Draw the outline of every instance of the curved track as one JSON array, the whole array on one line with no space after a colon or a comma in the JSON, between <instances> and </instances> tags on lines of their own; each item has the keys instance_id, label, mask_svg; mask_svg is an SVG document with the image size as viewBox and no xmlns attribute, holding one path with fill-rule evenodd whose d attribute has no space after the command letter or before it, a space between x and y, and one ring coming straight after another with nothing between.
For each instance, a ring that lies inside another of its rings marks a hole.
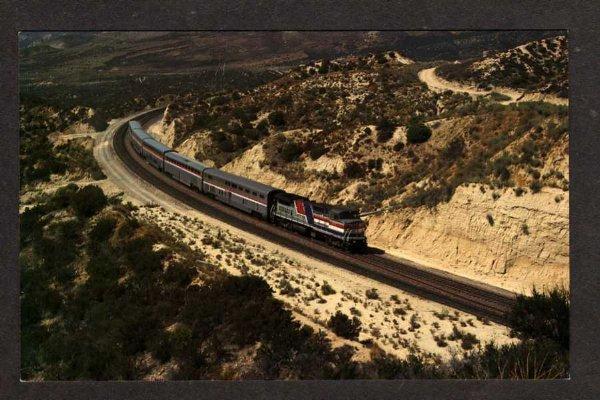
<instances>
[{"instance_id":1,"label":"curved track","mask_svg":"<svg viewBox=\"0 0 600 400\"><path fill-rule=\"evenodd\" d=\"M149 184L187 205L212 217L276 243L333 265L344 268L418 295L502 324L506 324L506 314L515 302L515 294L510 292L453 275L411 265L394 259L377 249L370 249L368 254L353 254L330 247L322 243L296 233L285 230L230 207L190 189L154 169L134 152L125 136L126 121L122 121L104 140L112 140L111 144L115 154L123 162L124 166L144 184ZM155 110L136 117L140 122L146 123L157 115Z\"/></svg>"}]
</instances>

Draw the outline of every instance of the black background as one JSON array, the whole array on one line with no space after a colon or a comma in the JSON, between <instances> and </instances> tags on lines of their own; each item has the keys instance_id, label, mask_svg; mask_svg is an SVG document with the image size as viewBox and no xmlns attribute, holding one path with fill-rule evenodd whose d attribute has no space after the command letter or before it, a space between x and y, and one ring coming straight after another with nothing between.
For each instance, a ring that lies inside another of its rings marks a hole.
<instances>
[{"instance_id":1,"label":"black background","mask_svg":"<svg viewBox=\"0 0 600 400\"><path fill-rule=\"evenodd\" d=\"M599 1L463 1L459 0L375 1L225 1L213 2L164 0L122 1L30 1L0 0L0 213L0 398L47 399L85 398L90 399L257 399L266 398L289 399L386 399L431 398L442 399L600 399L600 308L597 303L600 286L600 138L599 120L600 22ZM567 380L545 381L472 380L346 381L237 381L105 382L57 382L27 383L19 381L19 280L18 257L18 153L17 32L24 30L372 30L567 29L570 55L570 164L571 330L571 378Z\"/></svg>"}]
</instances>

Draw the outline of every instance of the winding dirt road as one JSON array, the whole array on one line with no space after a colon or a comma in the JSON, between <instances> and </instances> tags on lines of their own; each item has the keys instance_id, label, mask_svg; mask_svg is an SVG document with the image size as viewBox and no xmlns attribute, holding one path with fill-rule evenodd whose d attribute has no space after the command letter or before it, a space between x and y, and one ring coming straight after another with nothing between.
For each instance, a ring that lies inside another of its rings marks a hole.
<instances>
[{"instance_id":1,"label":"winding dirt road","mask_svg":"<svg viewBox=\"0 0 600 400\"><path fill-rule=\"evenodd\" d=\"M498 102L504 104L528 101L541 101L557 105L569 105L569 100L552 95L539 93L530 93L502 87L495 87L491 90L483 90L469 85L465 85L458 82L452 82L445 79L436 74L436 67L425 69L418 71L418 76L419 80L426 84L430 90L437 92L442 92L448 90L453 92L464 93L474 96L488 96L493 92L501 94L510 98L509 100Z\"/></svg>"}]
</instances>

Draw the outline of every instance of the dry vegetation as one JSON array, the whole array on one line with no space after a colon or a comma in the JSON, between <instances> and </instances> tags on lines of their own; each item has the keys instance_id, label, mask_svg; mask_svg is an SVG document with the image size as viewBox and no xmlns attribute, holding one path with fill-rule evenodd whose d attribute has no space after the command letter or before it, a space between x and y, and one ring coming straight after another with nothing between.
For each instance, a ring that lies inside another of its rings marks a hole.
<instances>
[{"instance_id":1,"label":"dry vegetation","mask_svg":"<svg viewBox=\"0 0 600 400\"><path fill-rule=\"evenodd\" d=\"M323 201L356 204L366 210L388 205L432 206L450 199L456 187L471 183L487 184L491 189L509 187L534 193L547 186L568 190L568 170L547 168L547 163L568 152L568 129L567 108L543 103L498 104L502 99L493 97L475 99L463 94L430 92L417 78L416 73L426 65L406 61L396 54L381 53L370 57L349 57L295 68L281 78L251 91L229 93L200 100L193 96L186 96L176 101L167 109L158 135L182 152L211 164Z\"/></svg>"},{"instance_id":2,"label":"dry vegetation","mask_svg":"<svg viewBox=\"0 0 600 400\"><path fill-rule=\"evenodd\" d=\"M448 80L457 81L484 88L496 86L520 89L536 92L555 94L561 97L568 97L568 56L567 41L565 35L530 42L504 52L497 52L481 59L473 59L457 63L443 65L437 69L438 73Z\"/></svg>"},{"instance_id":3,"label":"dry vegetation","mask_svg":"<svg viewBox=\"0 0 600 400\"><path fill-rule=\"evenodd\" d=\"M568 343L568 336L556 336L553 329L545 329L545 315L564 303L564 297L557 296L549 304L541 294L534 309L523 299L522 308L515 312L515 333L523 338L522 344L480 346L480 340L470 329L487 323L443 310L435 315L438 321L429 322L413 308L413 302L395 294L385 298L379 290L371 288L359 295L333 289L331 283L292 273L275 257L254 252L254 248L221 231L215 234L201 222L184 216L173 215L168 219L183 222L193 231L204 230L202 241L188 244L181 240L186 233L160 219L157 226L144 220L151 214L122 203L115 197L107 198L98 187L69 185L21 214L22 319L22 377L27 380L118 379L294 379L479 377L548 378L565 376L567 366L565 355L557 350L557 343ZM334 313L308 325L297 322L294 313L302 314L301 306L289 307L275 297L291 297L314 306L340 300ZM448 360L421 350L417 340L424 341L429 336L441 350L454 342L461 350ZM381 313L396 332L388 335L384 323L364 322L356 315ZM395 358L376 344L406 348L406 358ZM331 337L321 329L317 332L309 326L321 324L329 327L346 342ZM280 282L275 288L259 275L261 269ZM369 348L367 358L355 358L357 344ZM353 303L350 317L341 310L341 302ZM539 322L532 326L518 321L529 321L531 309ZM219 263L238 272L233 275L218 267ZM533 357L533 364L522 364L523 357ZM305 291L308 285L326 290ZM292 260L285 260L288 265L300 269ZM440 325L452 326L449 335ZM564 333L562 319L556 325Z\"/></svg>"}]
</instances>

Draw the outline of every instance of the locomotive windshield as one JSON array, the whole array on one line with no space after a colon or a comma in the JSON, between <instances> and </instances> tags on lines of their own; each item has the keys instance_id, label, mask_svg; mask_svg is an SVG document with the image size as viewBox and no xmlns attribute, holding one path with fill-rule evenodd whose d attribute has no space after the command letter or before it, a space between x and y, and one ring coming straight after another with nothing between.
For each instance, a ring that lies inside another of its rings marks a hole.
<instances>
[{"instance_id":1,"label":"locomotive windshield","mask_svg":"<svg viewBox=\"0 0 600 400\"><path fill-rule=\"evenodd\" d=\"M341 211L337 213L336 213L335 217L336 217L340 219L359 219L359 214L357 210L348 210L344 211Z\"/></svg>"}]
</instances>

